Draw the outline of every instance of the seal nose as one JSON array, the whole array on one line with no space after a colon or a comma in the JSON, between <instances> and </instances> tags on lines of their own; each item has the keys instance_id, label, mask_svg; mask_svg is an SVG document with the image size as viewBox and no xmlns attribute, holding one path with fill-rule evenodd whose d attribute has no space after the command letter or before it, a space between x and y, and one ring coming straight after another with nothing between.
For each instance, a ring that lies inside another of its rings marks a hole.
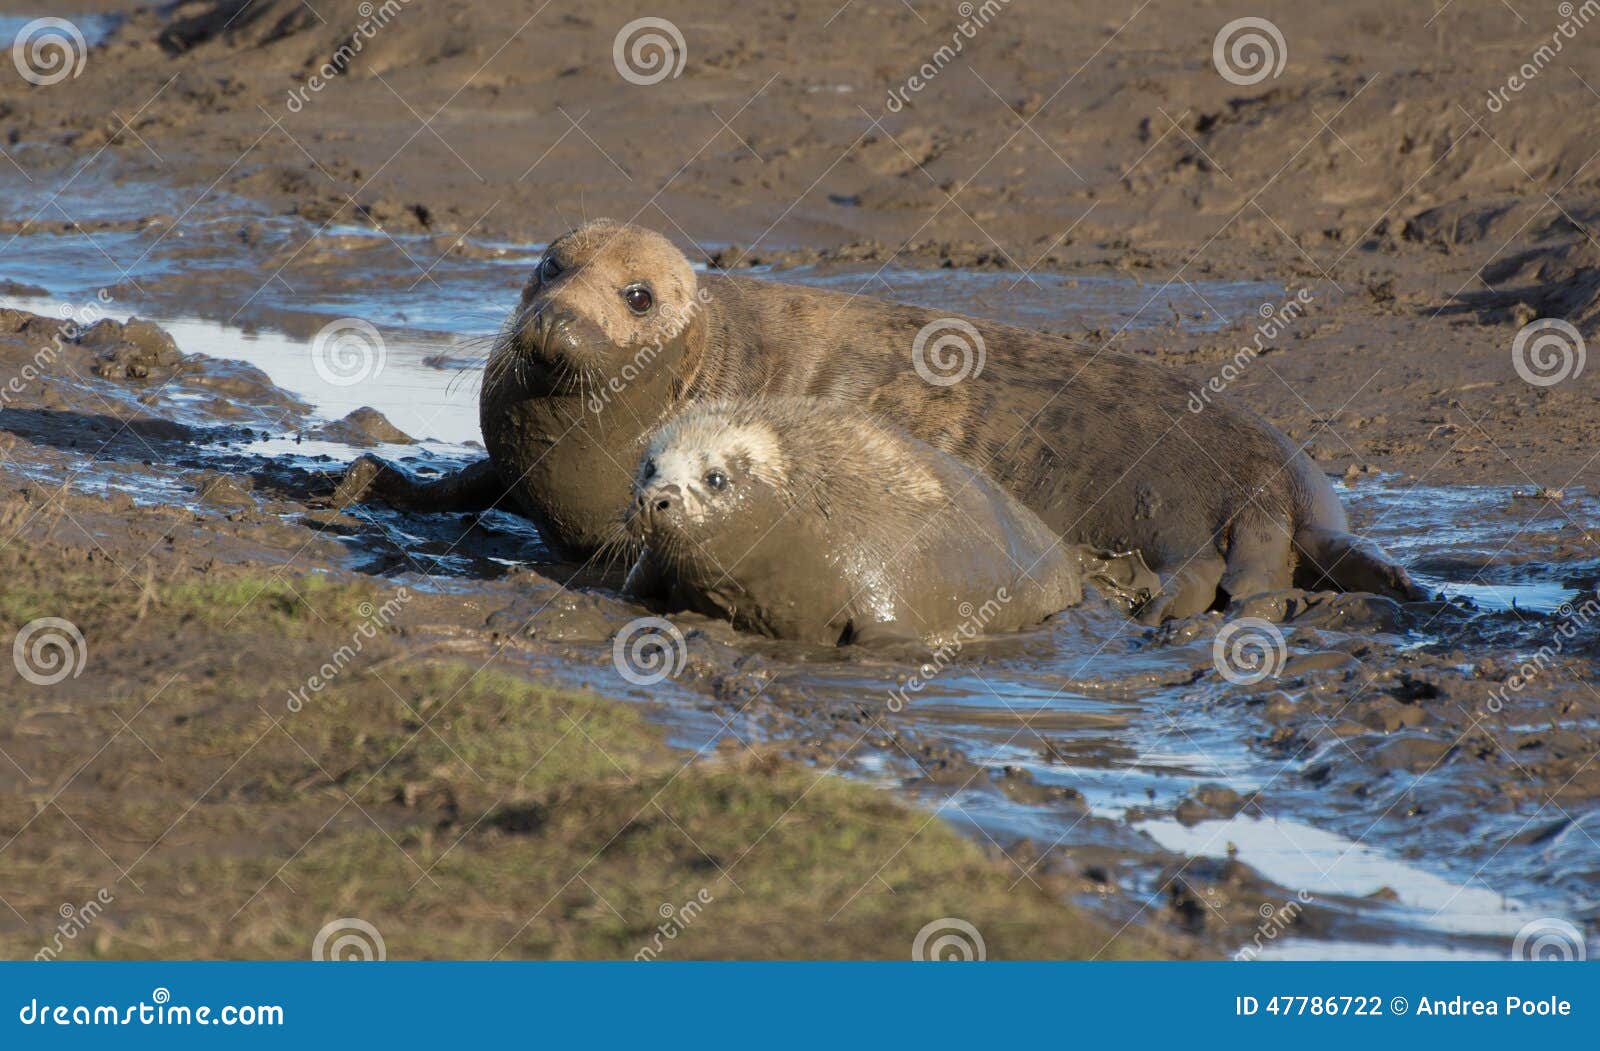
<instances>
[{"instance_id":1,"label":"seal nose","mask_svg":"<svg viewBox=\"0 0 1600 1051\"><path fill-rule=\"evenodd\" d=\"M679 508L682 503L682 492L679 486L673 482L668 484L651 486L640 493L637 499L638 509L644 516L647 523L656 524Z\"/></svg>"},{"instance_id":2,"label":"seal nose","mask_svg":"<svg viewBox=\"0 0 1600 1051\"><path fill-rule=\"evenodd\" d=\"M574 349L576 345L573 330L573 317L568 311L547 309L538 311L534 319L533 330L534 342L550 356L559 356L562 352Z\"/></svg>"},{"instance_id":3,"label":"seal nose","mask_svg":"<svg viewBox=\"0 0 1600 1051\"><path fill-rule=\"evenodd\" d=\"M590 367L600 364L611 343L607 333L594 321L584 316L581 309L572 309L555 302L546 301L531 311L524 325L524 345L528 353L545 364Z\"/></svg>"}]
</instances>

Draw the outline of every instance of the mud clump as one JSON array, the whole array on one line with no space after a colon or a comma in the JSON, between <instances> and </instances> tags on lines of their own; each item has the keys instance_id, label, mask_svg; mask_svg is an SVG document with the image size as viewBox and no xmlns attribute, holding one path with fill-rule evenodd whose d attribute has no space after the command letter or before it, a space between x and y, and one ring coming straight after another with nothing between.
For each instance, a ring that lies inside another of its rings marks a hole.
<instances>
[{"instance_id":1,"label":"mud clump","mask_svg":"<svg viewBox=\"0 0 1600 1051\"><path fill-rule=\"evenodd\" d=\"M165 372L169 377L183 357L172 338L167 332L151 322L133 318L123 324L109 319L99 321L77 338L77 344L96 352L95 374L108 379L150 379L153 373Z\"/></svg>"},{"instance_id":2,"label":"mud clump","mask_svg":"<svg viewBox=\"0 0 1600 1051\"><path fill-rule=\"evenodd\" d=\"M367 448L382 444L415 444L416 440L394 425L378 410L364 406L353 411L341 419L316 428L309 433L311 437Z\"/></svg>"},{"instance_id":3,"label":"mud clump","mask_svg":"<svg viewBox=\"0 0 1600 1051\"><path fill-rule=\"evenodd\" d=\"M190 1L176 5L171 22L158 36L159 43L171 54L181 54L202 45L217 42L236 48L261 48L325 23L306 7L291 0L217 0L213 2Z\"/></svg>"},{"instance_id":4,"label":"mud clump","mask_svg":"<svg viewBox=\"0 0 1600 1051\"><path fill-rule=\"evenodd\" d=\"M203 503L226 509L238 509L254 507L253 484L250 477L210 471L192 473L187 480Z\"/></svg>"}]
</instances>

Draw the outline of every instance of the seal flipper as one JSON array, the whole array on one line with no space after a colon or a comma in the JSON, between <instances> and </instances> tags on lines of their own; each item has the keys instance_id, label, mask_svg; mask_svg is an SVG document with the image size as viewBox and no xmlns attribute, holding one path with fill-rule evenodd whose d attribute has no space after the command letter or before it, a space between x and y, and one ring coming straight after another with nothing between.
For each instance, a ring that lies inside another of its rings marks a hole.
<instances>
[{"instance_id":1,"label":"seal flipper","mask_svg":"<svg viewBox=\"0 0 1600 1051\"><path fill-rule=\"evenodd\" d=\"M1216 603L1219 586L1227 567L1222 557L1216 553L1196 554L1172 570L1163 569L1160 573L1161 587L1158 595L1139 609L1136 619L1142 624L1157 625L1168 619L1182 619L1208 610Z\"/></svg>"},{"instance_id":2,"label":"seal flipper","mask_svg":"<svg viewBox=\"0 0 1600 1051\"><path fill-rule=\"evenodd\" d=\"M401 470L374 456L363 455L348 467L333 495L333 503L340 508L375 499L401 510L436 512L487 511L500 504L508 492L491 460L484 459L430 482L416 482Z\"/></svg>"},{"instance_id":3,"label":"seal flipper","mask_svg":"<svg viewBox=\"0 0 1600 1051\"><path fill-rule=\"evenodd\" d=\"M1294 534L1293 545L1301 561L1295 572L1295 584L1308 590L1336 590L1350 592L1370 592L1401 601L1426 601L1432 596L1412 580L1406 570L1395 562L1375 543L1349 532L1321 527L1305 527Z\"/></svg>"},{"instance_id":4,"label":"seal flipper","mask_svg":"<svg viewBox=\"0 0 1600 1051\"><path fill-rule=\"evenodd\" d=\"M1236 520L1230 535L1225 559L1226 569L1219 586L1229 604L1254 595L1289 588L1292 583L1291 536L1286 526L1253 509Z\"/></svg>"},{"instance_id":5,"label":"seal flipper","mask_svg":"<svg viewBox=\"0 0 1600 1051\"><path fill-rule=\"evenodd\" d=\"M1161 590L1161 579L1145 562L1139 550L1113 551L1082 545L1074 545L1072 552L1083 580L1093 585L1106 599L1127 612L1141 607L1152 600Z\"/></svg>"}]
</instances>

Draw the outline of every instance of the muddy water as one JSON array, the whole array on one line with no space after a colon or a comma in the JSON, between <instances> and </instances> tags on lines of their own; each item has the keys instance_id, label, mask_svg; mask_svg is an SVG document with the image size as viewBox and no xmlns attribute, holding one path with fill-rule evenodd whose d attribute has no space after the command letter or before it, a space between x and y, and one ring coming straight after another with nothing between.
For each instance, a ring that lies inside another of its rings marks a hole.
<instances>
[{"instance_id":1,"label":"muddy water","mask_svg":"<svg viewBox=\"0 0 1600 1051\"><path fill-rule=\"evenodd\" d=\"M1569 806L1563 830L1508 850L1525 813L1498 808L1476 815L1472 772L1447 761L1366 771L1368 740L1352 736L1344 710L1361 702L1360 672L1433 652L1447 668L1490 656L1512 661L1538 648L1553 619L1596 585L1594 562L1533 560L1534 541L1597 519L1593 497L1570 491L1561 502L1524 499L1508 488L1435 488L1417 480L1376 478L1345 491L1353 520L1453 600L1413 610L1368 609L1283 624L1283 673L1271 681L1239 686L1218 673L1215 615L1151 632L1096 608L1071 611L1033 632L972 646L915 692L900 692L914 666L851 654L816 654L703 629L736 658L754 704L710 698L705 678L657 687L649 700L696 749L726 732L784 740L840 735L852 746L834 760L839 771L908 790L981 838L1033 844L1016 867L1025 880L1038 855L1105 861L1106 879L1128 892L1118 915L1130 923L1168 906L1172 855L1191 858L1176 875L1199 886L1211 879L1207 859L1243 861L1310 922L1273 936L1260 955L1455 955L1505 958L1511 938L1531 919L1582 917L1596 882L1585 813ZM184 201L153 183L135 196L155 212L130 216L87 176L63 198L21 186L6 218L46 220L63 200L81 229L15 228L0 256L0 279L16 282L3 304L55 315L100 302L113 318L136 313L162 321L184 350L254 364L329 420L371 405L420 443L376 450L436 471L477 457L476 366L539 248L309 223L232 200ZM1050 329L1181 325L1202 333L1245 319L1284 290L1260 283L1204 281L1158 294L1132 280L883 268L767 270L762 276L942 306ZM344 316L364 318L384 333L383 359L355 385L329 379L314 358L311 339L322 325ZM224 451L303 465L338 464L364 450L301 432L260 435ZM428 555L429 537L397 528L390 539L407 550L403 571L434 573L437 586L464 587L483 567ZM612 693L623 689L606 666L607 645L573 644L569 660L545 654L544 670ZM531 530L502 521L507 548L496 564L540 560ZM1392 818L1399 799L1449 819L1419 830ZM895 734L837 733L842 712L880 718ZM1447 688L1438 704L1469 708L1481 698ZM1224 912L1198 890L1198 911ZM173 498L153 480L149 499Z\"/></svg>"}]
</instances>

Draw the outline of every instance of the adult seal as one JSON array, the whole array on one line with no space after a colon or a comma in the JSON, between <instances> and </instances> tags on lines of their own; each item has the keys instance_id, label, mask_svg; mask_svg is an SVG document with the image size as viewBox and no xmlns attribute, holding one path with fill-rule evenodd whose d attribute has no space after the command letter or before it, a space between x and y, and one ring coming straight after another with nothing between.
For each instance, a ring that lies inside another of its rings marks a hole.
<instances>
[{"instance_id":1,"label":"adult seal","mask_svg":"<svg viewBox=\"0 0 1600 1051\"><path fill-rule=\"evenodd\" d=\"M1134 555L1117 555L1065 543L1031 511L978 470L843 402L792 397L694 403L651 435L637 470L627 526L643 549L625 588L630 594L728 619L743 630L823 645L919 640L937 646L1033 625L1083 600L1086 577L1125 603L1145 600L1160 582Z\"/></svg>"},{"instance_id":2,"label":"adult seal","mask_svg":"<svg viewBox=\"0 0 1600 1051\"><path fill-rule=\"evenodd\" d=\"M1369 591L1407 600L1426 597L1379 548L1351 533L1331 484L1302 451L1259 415L1221 396L1192 413L1185 381L1159 365L1030 330L857 296L721 274L697 275L681 252L656 232L600 219L551 243L489 356L479 406L489 460L431 486L421 486L374 460L358 463L341 488L341 500L356 499L372 488L399 505L438 510L488 506L507 496L561 553L580 558L629 541L620 523L632 495L633 472L647 434L683 405L697 401L758 396L799 396L844 401L896 421L916 438L979 469L1016 497L1066 541L1112 550L1139 550L1164 581L1161 592L1139 615L1147 621L1186 616L1251 594L1291 587Z\"/></svg>"}]
</instances>

